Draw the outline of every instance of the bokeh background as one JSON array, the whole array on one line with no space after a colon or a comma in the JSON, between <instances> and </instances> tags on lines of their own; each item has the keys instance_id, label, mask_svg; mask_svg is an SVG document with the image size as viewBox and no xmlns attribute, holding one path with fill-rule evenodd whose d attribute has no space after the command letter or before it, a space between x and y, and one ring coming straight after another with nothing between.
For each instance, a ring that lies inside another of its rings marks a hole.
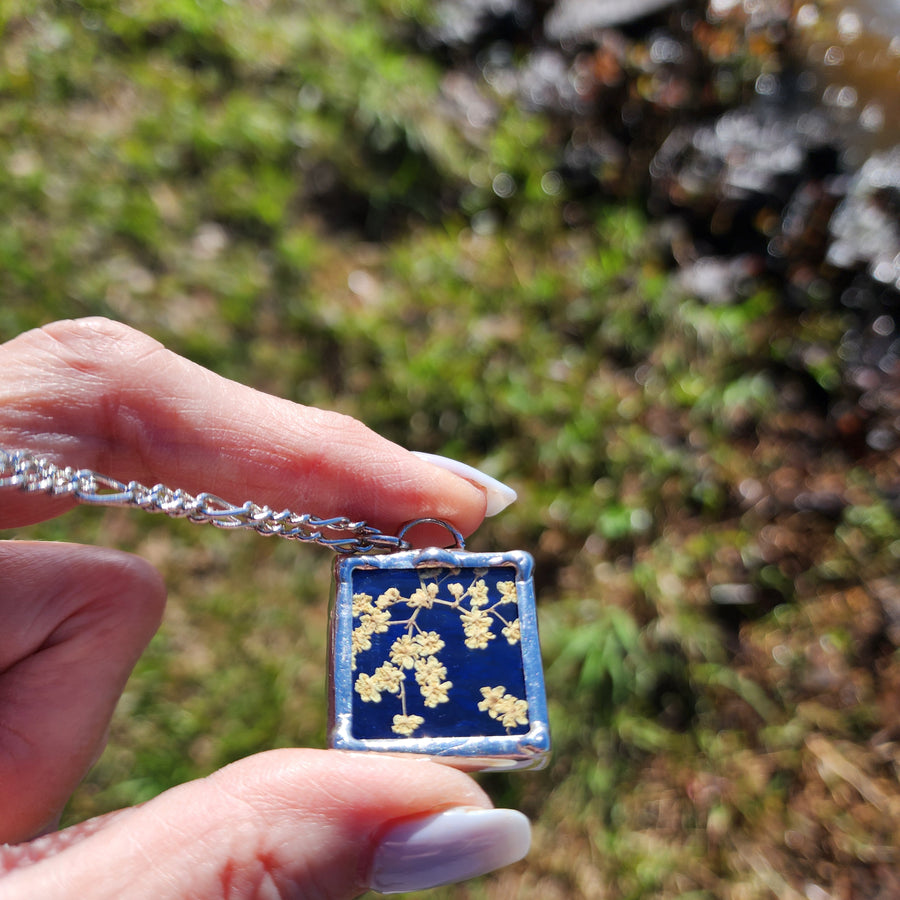
<instances>
[{"instance_id":1,"label":"bokeh background","mask_svg":"<svg viewBox=\"0 0 900 900\"><path fill-rule=\"evenodd\" d=\"M434 898L730 898L892 898L900 894L900 474L900 351L895 318L900 272L900 162L895 145L900 57L896 3L771 0L609 3L598 0L89 0L7 1L0 6L0 339L57 318L101 314L132 324L215 371L287 398L348 412L402 445L458 457L516 486L520 501L474 535L469 548L527 548L537 559L540 616L555 752L543 772L481 778L497 803L522 808L535 822L534 850L523 863L474 882L429 893ZM141 553L164 572L171 597L164 624L129 682L105 754L71 803L66 823L143 799L266 747L324 744L326 624L331 562L326 551L119 511L90 509L28 530L27 535L112 545Z\"/></svg>"}]
</instances>

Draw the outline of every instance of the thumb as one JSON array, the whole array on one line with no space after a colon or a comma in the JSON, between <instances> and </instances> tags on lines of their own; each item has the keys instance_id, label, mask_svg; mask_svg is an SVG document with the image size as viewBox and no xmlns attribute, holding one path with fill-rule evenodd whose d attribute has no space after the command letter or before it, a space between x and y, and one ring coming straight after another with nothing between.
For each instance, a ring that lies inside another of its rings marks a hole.
<instances>
[{"instance_id":1,"label":"thumb","mask_svg":"<svg viewBox=\"0 0 900 900\"><path fill-rule=\"evenodd\" d=\"M473 877L524 857L531 837L527 819L516 811L491 809L488 799L470 778L458 771L427 761L313 750L277 750L245 759L206 778L172 789L144 805L21 845L0 850L0 883L5 900L82 898L97 900L128 898L219 900L223 898L294 898L298 900L349 900L369 888L387 893L422 889Z\"/></svg>"}]
</instances>

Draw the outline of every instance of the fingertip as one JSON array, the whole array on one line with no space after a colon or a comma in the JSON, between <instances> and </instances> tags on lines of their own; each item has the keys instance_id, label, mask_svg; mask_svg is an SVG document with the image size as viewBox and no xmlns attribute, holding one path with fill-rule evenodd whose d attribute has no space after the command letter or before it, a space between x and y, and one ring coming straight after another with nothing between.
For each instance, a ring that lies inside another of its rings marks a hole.
<instances>
[{"instance_id":1,"label":"fingertip","mask_svg":"<svg viewBox=\"0 0 900 900\"><path fill-rule=\"evenodd\" d=\"M37 557L47 553L61 572L79 573L81 580L71 578L84 596L84 606L96 611L98 623L103 620L105 629L114 629L120 646L126 643L132 646L132 664L157 629L164 611L167 591L163 576L152 564L140 556L113 548L61 543L52 544L28 543Z\"/></svg>"},{"instance_id":2,"label":"fingertip","mask_svg":"<svg viewBox=\"0 0 900 900\"><path fill-rule=\"evenodd\" d=\"M370 754L308 750L277 750L241 760L207 778L177 787L125 815L74 830L70 840L54 842L48 855L19 871L20 896L35 896L27 889L51 883L66 884L65 892L41 894L48 900L76 895L123 896L140 880L141 895L161 900L220 895L224 885L229 896L314 896L323 900L349 900L368 889L391 893L422 889L474 877L521 859L530 847L530 823L520 812L493 809L485 793L465 774L437 763Z\"/></svg>"},{"instance_id":3,"label":"fingertip","mask_svg":"<svg viewBox=\"0 0 900 900\"><path fill-rule=\"evenodd\" d=\"M531 831L529 820L517 810L456 807L427 816L392 824L381 837L374 854L368 884L370 888L381 893L391 894L428 889L465 880L488 873L521 860L530 849Z\"/></svg>"},{"instance_id":4,"label":"fingertip","mask_svg":"<svg viewBox=\"0 0 900 900\"><path fill-rule=\"evenodd\" d=\"M0 543L0 603L9 640L0 644L0 667L5 688L0 693L0 720L5 725L4 754L0 754L0 783L4 783L4 802L0 825L0 841L19 841L46 830L104 746L110 719L132 668L159 624L166 594L160 575L145 560L116 550L63 543L13 541Z\"/></svg>"},{"instance_id":5,"label":"fingertip","mask_svg":"<svg viewBox=\"0 0 900 900\"><path fill-rule=\"evenodd\" d=\"M475 467L445 456L417 451L410 451L414 456L432 465L452 473L467 482L477 487L483 492L485 500L484 517L491 517L500 513L517 499L516 491L511 487Z\"/></svg>"},{"instance_id":6,"label":"fingertip","mask_svg":"<svg viewBox=\"0 0 900 900\"><path fill-rule=\"evenodd\" d=\"M433 463L427 456L414 451L402 450L402 457L398 460L404 469L406 482L409 486L409 502L406 506L406 513L397 525L406 525L412 520L433 518L446 522L464 536L472 534L483 522L488 508L488 498L484 489L472 481ZM448 532L440 527L425 525L416 527L407 537L415 546L448 546Z\"/></svg>"}]
</instances>

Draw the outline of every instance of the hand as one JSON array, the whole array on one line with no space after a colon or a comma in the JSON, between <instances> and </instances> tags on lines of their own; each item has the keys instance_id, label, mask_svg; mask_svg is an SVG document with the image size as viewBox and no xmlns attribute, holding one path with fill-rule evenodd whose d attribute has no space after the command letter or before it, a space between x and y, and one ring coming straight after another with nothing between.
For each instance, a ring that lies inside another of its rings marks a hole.
<instances>
[{"instance_id":1,"label":"hand","mask_svg":"<svg viewBox=\"0 0 900 900\"><path fill-rule=\"evenodd\" d=\"M467 776L439 764L327 751L279 750L247 758L203 779L169 791L142 806L104 816L58 833L50 833L68 797L102 750L106 729L124 683L161 618L165 587L148 563L124 553L91 547L0 541L0 842L31 842L0 848L0 893L5 898L196 898L243 897L350 898L366 889L411 890L477 875L524 856L529 837L527 820L511 810L491 810L489 800ZM51 325L0 345L0 447L27 449L67 465L95 469L127 482L158 483L327 516L339 514L369 521L386 531L414 518L431 516L450 520L467 535L486 514L485 491L375 435L355 420L270 397L211 374L125 326L93 319ZM6 492L0 495L0 529L19 526L65 512L71 500Z\"/></svg>"}]
</instances>

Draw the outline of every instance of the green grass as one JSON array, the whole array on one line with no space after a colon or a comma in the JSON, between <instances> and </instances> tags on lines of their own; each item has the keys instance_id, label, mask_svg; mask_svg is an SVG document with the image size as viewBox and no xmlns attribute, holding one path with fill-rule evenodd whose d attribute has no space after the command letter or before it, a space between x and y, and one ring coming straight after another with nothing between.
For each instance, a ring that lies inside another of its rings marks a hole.
<instances>
[{"instance_id":1,"label":"green grass","mask_svg":"<svg viewBox=\"0 0 900 900\"><path fill-rule=\"evenodd\" d=\"M521 500L471 539L471 548L520 547L535 554L555 753L542 773L483 778L497 802L518 805L535 820L535 851L516 868L433 896L452 898L759 898L834 887L842 870L864 891L879 863L870 847L897 847L896 816L865 801L867 784L896 804L895 753L885 737L899 665L878 598L898 569L900 527L885 494L895 474L889 459L843 447L824 414L789 398L837 391L839 321L826 311L795 317L765 288L714 307L678 293L653 249L652 228L637 202L585 200L540 188L561 154L557 126L478 84L496 111L491 124L473 133L450 119L439 102L443 69L413 41L430 4L368 0L270 4L265 15L247 17L240 4L158 2L5 5L0 20L0 338L60 317L101 313L128 322L221 373L291 399L343 410L406 446L458 456L515 485ZM80 510L28 534L117 545L149 557L165 574L171 597L164 625L135 671L114 722L108 750L71 803L66 822L140 800L266 747L323 744L325 636L330 561L322 551L115 512ZM835 517L785 501L796 483L838 490L849 504ZM732 608L710 601L740 584L752 602ZM510 176L515 192L501 198L489 186L498 175ZM823 349L796 364L803 346Z\"/></svg>"}]
</instances>

